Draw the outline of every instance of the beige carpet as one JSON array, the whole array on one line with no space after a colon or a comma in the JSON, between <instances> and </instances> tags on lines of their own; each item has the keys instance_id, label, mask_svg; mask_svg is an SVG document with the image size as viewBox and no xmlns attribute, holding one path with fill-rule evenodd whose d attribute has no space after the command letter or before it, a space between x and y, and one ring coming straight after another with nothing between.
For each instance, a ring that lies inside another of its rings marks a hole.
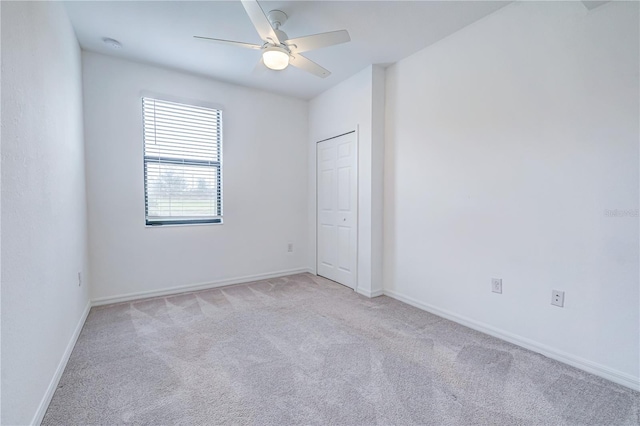
<instances>
[{"instance_id":1,"label":"beige carpet","mask_svg":"<svg viewBox=\"0 0 640 426\"><path fill-rule=\"evenodd\" d=\"M276 425L303 424L339 425L406 424L453 425L640 425L639 408L640 394L536 354L385 297L367 299L336 283L306 274L216 289L101 307L92 309L45 417L43 424L138 424L161 425L237 424Z\"/></svg>"}]
</instances>

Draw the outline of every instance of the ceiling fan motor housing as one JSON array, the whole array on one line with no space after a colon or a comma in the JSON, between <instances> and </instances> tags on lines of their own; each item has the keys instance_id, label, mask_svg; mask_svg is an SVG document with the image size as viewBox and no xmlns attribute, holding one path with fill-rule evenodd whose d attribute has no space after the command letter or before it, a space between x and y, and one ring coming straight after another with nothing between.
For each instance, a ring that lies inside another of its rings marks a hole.
<instances>
[{"instance_id":1,"label":"ceiling fan motor housing","mask_svg":"<svg viewBox=\"0 0 640 426\"><path fill-rule=\"evenodd\" d=\"M278 29L274 29L274 31L276 34L281 44L282 45L286 47L285 41L288 40L288 35L284 32Z\"/></svg>"}]
</instances>

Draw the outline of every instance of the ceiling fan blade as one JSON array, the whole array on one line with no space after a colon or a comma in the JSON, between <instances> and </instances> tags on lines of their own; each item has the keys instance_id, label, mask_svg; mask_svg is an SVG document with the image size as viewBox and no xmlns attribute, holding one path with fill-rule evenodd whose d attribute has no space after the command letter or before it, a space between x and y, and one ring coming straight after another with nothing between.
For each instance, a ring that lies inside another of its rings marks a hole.
<instances>
[{"instance_id":1,"label":"ceiling fan blade","mask_svg":"<svg viewBox=\"0 0 640 426\"><path fill-rule=\"evenodd\" d=\"M257 76L259 76L265 73L267 69L261 56L255 67L252 72L252 75Z\"/></svg>"},{"instance_id":2,"label":"ceiling fan blade","mask_svg":"<svg viewBox=\"0 0 640 426\"><path fill-rule=\"evenodd\" d=\"M286 43L288 46L292 47L295 52L304 52L330 46L347 42L351 40L347 30L341 30L337 31L329 32L301 37L287 40Z\"/></svg>"},{"instance_id":3,"label":"ceiling fan blade","mask_svg":"<svg viewBox=\"0 0 640 426\"><path fill-rule=\"evenodd\" d=\"M194 36L194 38L210 41L216 42L222 44L232 45L233 46L254 49L261 49L261 46L259 45L248 43L233 41L226 40L222 39L218 39L200 36Z\"/></svg>"},{"instance_id":4,"label":"ceiling fan blade","mask_svg":"<svg viewBox=\"0 0 640 426\"><path fill-rule=\"evenodd\" d=\"M262 40L273 43L277 45L281 43L278 38L266 15L256 0L242 0L242 4L244 8Z\"/></svg>"},{"instance_id":5,"label":"ceiling fan blade","mask_svg":"<svg viewBox=\"0 0 640 426\"><path fill-rule=\"evenodd\" d=\"M319 77L324 78L328 77L332 73L325 69L316 63L303 56L299 54L295 54L290 56L290 64L296 67L315 75Z\"/></svg>"}]
</instances>

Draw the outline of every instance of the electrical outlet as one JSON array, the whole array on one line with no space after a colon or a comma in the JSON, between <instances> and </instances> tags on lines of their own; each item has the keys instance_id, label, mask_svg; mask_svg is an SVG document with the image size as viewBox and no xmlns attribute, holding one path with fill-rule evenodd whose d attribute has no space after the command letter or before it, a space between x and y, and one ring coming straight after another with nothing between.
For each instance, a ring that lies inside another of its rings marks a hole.
<instances>
[{"instance_id":1,"label":"electrical outlet","mask_svg":"<svg viewBox=\"0 0 640 426\"><path fill-rule=\"evenodd\" d=\"M294 243L288 243L288 250L286 250L290 253L292 253L294 249L293 244Z\"/></svg>"},{"instance_id":2,"label":"electrical outlet","mask_svg":"<svg viewBox=\"0 0 640 426\"><path fill-rule=\"evenodd\" d=\"M552 299L551 304L555 306L562 307L563 307L564 303L564 291L554 290L552 290Z\"/></svg>"},{"instance_id":3,"label":"electrical outlet","mask_svg":"<svg viewBox=\"0 0 640 426\"><path fill-rule=\"evenodd\" d=\"M502 292L502 279L498 278L492 278L492 292L501 294Z\"/></svg>"},{"instance_id":4,"label":"electrical outlet","mask_svg":"<svg viewBox=\"0 0 640 426\"><path fill-rule=\"evenodd\" d=\"M78 286L80 287L82 283L82 279L81 272L78 272L77 277L78 275Z\"/></svg>"}]
</instances>

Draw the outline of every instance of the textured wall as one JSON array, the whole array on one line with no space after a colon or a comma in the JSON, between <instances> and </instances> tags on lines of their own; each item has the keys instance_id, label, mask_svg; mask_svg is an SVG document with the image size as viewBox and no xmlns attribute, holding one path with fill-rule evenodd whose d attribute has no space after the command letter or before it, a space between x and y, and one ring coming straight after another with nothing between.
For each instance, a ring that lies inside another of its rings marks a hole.
<instances>
[{"instance_id":1,"label":"textured wall","mask_svg":"<svg viewBox=\"0 0 640 426\"><path fill-rule=\"evenodd\" d=\"M385 172L385 290L529 341L630 383L638 379L639 343L638 132L638 3L614 1L589 11L579 2L517 2L387 69ZM565 290L565 308L550 306L551 289ZM491 293L491 277L503 278L503 295ZM625 216L611 216L608 210L628 212Z\"/></svg>"},{"instance_id":2,"label":"textured wall","mask_svg":"<svg viewBox=\"0 0 640 426\"><path fill-rule=\"evenodd\" d=\"M82 116L81 61L79 46L61 4L53 2L2 2L2 167L2 227L1 231L2 247L2 424L27 424L33 420L43 399L88 301L86 247L86 210ZM78 272L84 272L85 284L78 286Z\"/></svg>"}]
</instances>

